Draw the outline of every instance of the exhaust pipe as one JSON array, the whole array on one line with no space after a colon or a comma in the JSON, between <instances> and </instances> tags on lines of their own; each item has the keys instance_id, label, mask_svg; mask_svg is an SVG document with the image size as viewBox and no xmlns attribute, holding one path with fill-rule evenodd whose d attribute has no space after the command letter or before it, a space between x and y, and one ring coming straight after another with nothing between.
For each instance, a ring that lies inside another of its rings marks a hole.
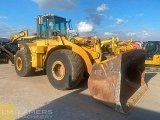
<instances>
[{"instance_id":1,"label":"exhaust pipe","mask_svg":"<svg viewBox=\"0 0 160 120\"><path fill-rule=\"evenodd\" d=\"M114 109L119 112L126 114L130 112L131 110L146 93L146 92L148 88L146 84L144 79L145 77L145 51L141 49L133 49L135 50L128 51L117 56L113 58L108 59L98 64L96 63L93 65L92 70L90 74L90 76L88 80L88 87L92 96L97 99L101 101Z\"/></svg>"}]
</instances>

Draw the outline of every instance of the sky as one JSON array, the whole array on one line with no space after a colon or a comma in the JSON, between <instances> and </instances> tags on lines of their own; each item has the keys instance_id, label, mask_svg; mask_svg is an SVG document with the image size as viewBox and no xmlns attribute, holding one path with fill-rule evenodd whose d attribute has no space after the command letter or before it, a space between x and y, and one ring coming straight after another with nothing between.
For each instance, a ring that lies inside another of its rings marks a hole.
<instances>
[{"instance_id":1,"label":"sky","mask_svg":"<svg viewBox=\"0 0 160 120\"><path fill-rule=\"evenodd\" d=\"M71 19L73 29L79 32L80 36L92 36L97 35L101 39L107 39L113 37L118 37L122 40L131 39L138 41L160 40L160 1L158 0L0 0L0 37L6 37L8 38L15 33L28 29L30 34L36 33L36 22L35 17L39 15L49 14L53 14L64 17L68 20Z\"/></svg>"}]
</instances>

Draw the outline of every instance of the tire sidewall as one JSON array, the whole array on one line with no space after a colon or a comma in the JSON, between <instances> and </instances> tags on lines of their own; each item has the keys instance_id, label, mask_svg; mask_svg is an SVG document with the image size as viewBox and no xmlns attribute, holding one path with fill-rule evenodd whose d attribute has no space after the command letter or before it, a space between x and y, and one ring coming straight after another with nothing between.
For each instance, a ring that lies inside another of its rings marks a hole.
<instances>
[{"instance_id":1,"label":"tire sidewall","mask_svg":"<svg viewBox=\"0 0 160 120\"><path fill-rule=\"evenodd\" d=\"M26 61L23 54L25 51L23 50L19 50L21 51L17 51L15 58L14 65L15 63L15 69L18 75L20 76L24 76L24 75L26 68L26 63L25 65ZM22 69L19 71L17 68L17 66L16 61L18 57L20 57L22 61Z\"/></svg>"},{"instance_id":2,"label":"tire sidewall","mask_svg":"<svg viewBox=\"0 0 160 120\"><path fill-rule=\"evenodd\" d=\"M47 68L49 68L45 70L47 70L47 75L49 80L52 85L53 86L57 89L61 89L62 90L68 88L69 88L69 84L71 84L72 80L72 72L73 68L72 67L71 62L68 58L68 57L63 51L57 50L59 51L56 51L52 54L51 55L48 59L47 64ZM52 72L52 66L55 61L61 61L63 63L65 70L65 75L62 80L56 80L53 75Z\"/></svg>"}]
</instances>

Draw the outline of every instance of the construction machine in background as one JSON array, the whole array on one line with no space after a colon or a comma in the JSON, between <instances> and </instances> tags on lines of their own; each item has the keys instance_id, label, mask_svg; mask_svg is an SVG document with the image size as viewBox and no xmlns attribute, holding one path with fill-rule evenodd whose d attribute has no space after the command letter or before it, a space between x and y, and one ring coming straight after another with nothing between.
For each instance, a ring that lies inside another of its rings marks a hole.
<instances>
[{"instance_id":1,"label":"construction machine in background","mask_svg":"<svg viewBox=\"0 0 160 120\"><path fill-rule=\"evenodd\" d=\"M14 61L14 56L18 50L18 43L19 41L17 40L22 40L22 37L28 36L28 30L23 30L25 31L22 31L18 33L16 33L11 36L9 41L1 42L0 45L0 61L6 62L10 61L13 65Z\"/></svg>"},{"instance_id":2,"label":"construction machine in background","mask_svg":"<svg viewBox=\"0 0 160 120\"><path fill-rule=\"evenodd\" d=\"M111 54L112 55L115 56L120 54L120 53L128 51L134 49L141 49L141 46L136 42L132 41L132 39L131 39L120 41L119 37L112 37L112 38L101 40L101 48L103 53L106 54L107 57L109 54L109 58Z\"/></svg>"},{"instance_id":3,"label":"construction machine in background","mask_svg":"<svg viewBox=\"0 0 160 120\"><path fill-rule=\"evenodd\" d=\"M146 71L151 72L160 72L160 41L147 41L143 43L142 47L146 52L146 60L145 58Z\"/></svg>"},{"instance_id":4,"label":"construction machine in background","mask_svg":"<svg viewBox=\"0 0 160 120\"><path fill-rule=\"evenodd\" d=\"M101 41L101 46L103 53L105 53L107 57L112 55L114 56L119 54L125 51L127 51L133 49L144 49L146 51L145 66L145 71L148 72L160 72L160 41L148 41L144 42L141 44L140 42L132 41L132 39L120 41L118 37L111 37L113 38L106 39Z\"/></svg>"},{"instance_id":5,"label":"construction machine in background","mask_svg":"<svg viewBox=\"0 0 160 120\"><path fill-rule=\"evenodd\" d=\"M101 42L97 36L91 37L71 38L67 38L66 25L68 22L65 18L51 14L44 14L46 15L37 16L37 37L33 41L27 42L23 42L19 43L18 51L16 53L14 62L15 66L15 70L18 75L22 77L32 76L37 68L41 68L46 70L47 76L51 85L55 88L60 90L64 90L71 89L75 87L81 82L84 77L88 76L88 87L92 96L97 99L103 102L112 107L116 110L123 113L128 113L139 100L143 97L147 90L147 86L144 79L145 75L144 71L145 67L144 60L145 62L145 51L141 49L130 50L116 56L110 58L106 58L103 54L101 47Z\"/></svg>"}]
</instances>

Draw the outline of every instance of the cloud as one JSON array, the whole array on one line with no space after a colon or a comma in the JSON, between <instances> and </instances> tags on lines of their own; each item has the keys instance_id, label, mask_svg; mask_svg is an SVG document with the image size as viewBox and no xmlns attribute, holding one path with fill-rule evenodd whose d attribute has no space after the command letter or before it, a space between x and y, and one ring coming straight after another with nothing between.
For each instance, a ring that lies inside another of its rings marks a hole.
<instances>
[{"instance_id":1,"label":"cloud","mask_svg":"<svg viewBox=\"0 0 160 120\"><path fill-rule=\"evenodd\" d=\"M78 31L81 32L89 32L93 31L93 25L89 24L85 22L81 22L76 26L78 27Z\"/></svg>"},{"instance_id":2,"label":"cloud","mask_svg":"<svg viewBox=\"0 0 160 120\"><path fill-rule=\"evenodd\" d=\"M143 32L138 32L140 33L136 36L143 40L145 40L150 37L148 32L146 31L141 31Z\"/></svg>"},{"instance_id":3,"label":"cloud","mask_svg":"<svg viewBox=\"0 0 160 120\"><path fill-rule=\"evenodd\" d=\"M117 35L120 39L120 40L124 41L122 40L132 39L134 41L151 41L155 40L153 41L159 40L160 36L160 31L157 32L153 31L147 31L143 30L145 31L108 31L103 33L103 35L99 36L103 39L106 39L107 36L107 38L112 37L116 37Z\"/></svg>"},{"instance_id":4,"label":"cloud","mask_svg":"<svg viewBox=\"0 0 160 120\"><path fill-rule=\"evenodd\" d=\"M117 18L116 24L119 25L124 23L124 20L119 18Z\"/></svg>"},{"instance_id":5,"label":"cloud","mask_svg":"<svg viewBox=\"0 0 160 120\"><path fill-rule=\"evenodd\" d=\"M77 4L78 0L31 0L36 3L37 3L40 9L58 9L71 10L75 9L77 6Z\"/></svg>"},{"instance_id":6,"label":"cloud","mask_svg":"<svg viewBox=\"0 0 160 120\"><path fill-rule=\"evenodd\" d=\"M133 32L129 32L128 31L127 36L134 36L138 34L134 32Z\"/></svg>"},{"instance_id":7,"label":"cloud","mask_svg":"<svg viewBox=\"0 0 160 120\"><path fill-rule=\"evenodd\" d=\"M7 19L7 16L0 16L0 19Z\"/></svg>"},{"instance_id":8,"label":"cloud","mask_svg":"<svg viewBox=\"0 0 160 120\"><path fill-rule=\"evenodd\" d=\"M36 32L36 28L32 26L26 26L28 27L24 26L12 26L7 24L1 23L0 24L0 38L3 37L9 38L10 36L14 34L24 30L27 29L29 30L29 34L32 34Z\"/></svg>"},{"instance_id":9,"label":"cloud","mask_svg":"<svg viewBox=\"0 0 160 120\"><path fill-rule=\"evenodd\" d=\"M88 13L88 16L84 19L90 21L97 25L100 25L102 21L106 18L106 15L102 14L103 13L99 14L96 10L97 9L90 8L85 9L85 12Z\"/></svg>"},{"instance_id":10,"label":"cloud","mask_svg":"<svg viewBox=\"0 0 160 120\"><path fill-rule=\"evenodd\" d=\"M143 31L139 32L129 32L128 31L127 36L141 38L142 39L143 38L144 39L148 37L149 35L150 34L146 31Z\"/></svg>"},{"instance_id":11,"label":"cloud","mask_svg":"<svg viewBox=\"0 0 160 120\"><path fill-rule=\"evenodd\" d=\"M89 20L93 22L94 24L99 25L100 25L100 23L104 20L106 16L102 14L93 13L89 13L89 17L86 17L86 20Z\"/></svg>"},{"instance_id":12,"label":"cloud","mask_svg":"<svg viewBox=\"0 0 160 120\"><path fill-rule=\"evenodd\" d=\"M96 12L102 12L106 10L109 10L109 7L106 6L106 4L102 4L101 6L98 6L96 10L98 11Z\"/></svg>"},{"instance_id":13,"label":"cloud","mask_svg":"<svg viewBox=\"0 0 160 120\"><path fill-rule=\"evenodd\" d=\"M142 17L143 15L143 13L139 13L141 14L136 14L137 17Z\"/></svg>"},{"instance_id":14,"label":"cloud","mask_svg":"<svg viewBox=\"0 0 160 120\"><path fill-rule=\"evenodd\" d=\"M124 21L123 19L119 18L117 18L116 21L116 25L120 25L128 22L128 20Z\"/></svg>"},{"instance_id":15,"label":"cloud","mask_svg":"<svg viewBox=\"0 0 160 120\"><path fill-rule=\"evenodd\" d=\"M145 38L149 36L149 33L146 31L142 31L140 32L130 32L126 33L126 35L132 37Z\"/></svg>"},{"instance_id":16,"label":"cloud","mask_svg":"<svg viewBox=\"0 0 160 120\"><path fill-rule=\"evenodd\" d=\"M89 15L84 19L87 21L92 22L97 25L100 25L103 20L107 17L104 13L103 15L102 12L105 12L103 11L110 9L105 5L107 4L103 4L101 5L96 8L89 8L85 9L85 12ZM98 13L101 12L101 14Z\"/></svg>"},{"instance_id":17,"label":"cloud","mask_svg":"<svg viewBox=\"0 0 160 120\"><path fill-rule=\"evenodd\" d=\"M117 34L110 32L109 32L105 32L104 35L107 36L113 36Z\"/></svg>"},{"instance_id":18,"label":"cloud","mask_svg":"<svg viewBox=\"0 0 160 120\"><path fill-rule=\"evenodd\" d=\"M147 31L143 31L142 34L142 36L148 36L149 35Z\"/></svg>"}]
</instances>

